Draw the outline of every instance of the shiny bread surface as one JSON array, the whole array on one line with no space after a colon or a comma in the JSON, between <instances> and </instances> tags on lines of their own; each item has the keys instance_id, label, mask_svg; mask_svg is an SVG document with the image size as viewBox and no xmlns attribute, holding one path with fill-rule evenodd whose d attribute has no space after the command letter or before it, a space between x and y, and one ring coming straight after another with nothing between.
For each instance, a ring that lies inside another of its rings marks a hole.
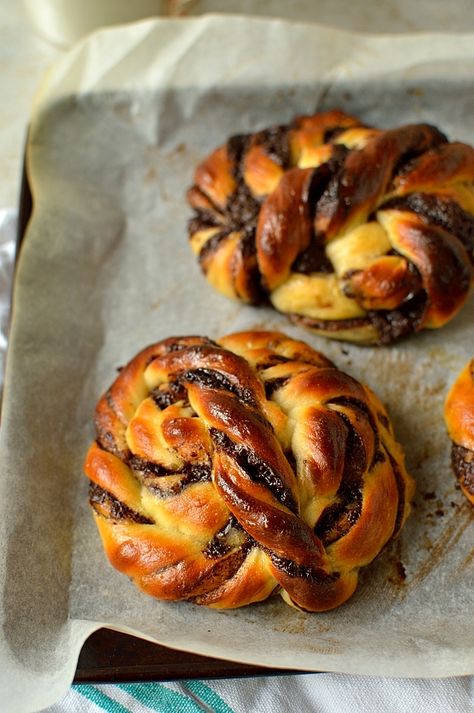
<instances>
[{"instance_id":1,"label":"shiny bread surface","mask_svg":"<svg viewBox=\"0 0 474 713\"><path fill-rule=\"evenodd\" d=\"M341 370L307 344L280 333L251 331L233 334L216 341L198 336L169 338L145 348L126 365L98 403L96 411L96 441L89 447L84 470L90 481L89 502L109 561L147 593L163 600L186 600L216 608L234 608L263 600L275 592L293 607L312 612L329 610L345 602L356 589L359 568L370 563L401 528L409 512L414 486L405 468L403 451L395 438L388 414L374 393Z\"/></svg>"},{"instance_id":2,"label":"shiny bread surface","mask_svg":"<svg viewBox=\"0 0 474 713\"><path fill-rule=\"evenodd\" d=\"M198 165L187 199L195 214L189 225L190 243L210 284L228 297L251 303L269 302L292 320L327 337L362 343L387 344L420 330L440 328L458 313L468 297L474 277L474 148L464 143L450 142L442 132L428 124L413 124L387 130L366 127L355 117L335 110L297 118L287 125L273 127L250 134L232 137Z\"/></svg>"}]
</instances>

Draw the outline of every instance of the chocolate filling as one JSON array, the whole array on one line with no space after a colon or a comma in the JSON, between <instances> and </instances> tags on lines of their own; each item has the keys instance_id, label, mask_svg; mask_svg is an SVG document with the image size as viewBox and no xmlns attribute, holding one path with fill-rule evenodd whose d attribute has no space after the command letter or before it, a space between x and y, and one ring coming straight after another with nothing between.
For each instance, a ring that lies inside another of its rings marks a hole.
<instances>
[{"instance_id":1,"label":"chocolate filling","mask_svg":"<svg viewBox=\"0 0 474 713\"><path fill-rule=\"evenodd\" d=\"M392 171L392 176L402 175L413 171L413 163L426 152L434 149L439 146L448 142L448 137L435 126L430 124L422 124L409 127L405 127L405 131L410 129L414 132L420 132L425 134L423 139L420 140L418 147L414 146L401 153Z\"/></svg>"},{"instance_id":2,"label":"chocolate filling","mask_svg":"<svg viewBox=\"0 0 474 713\"><path fill-rule=\"evenodd\" d=\"M340 486L336 495L336 501L329 506L325 508L315 526L315 533L326 547L328 545L344 536L359 519L362 507L362 480L367 464L367 459L363 442L360 436L354 428L345 414L337 412L346 424L348 433L343 473ZM356 401L347 399L346 402Z\"/></svg>"},{"instance_id":3,"label":"chocolate filling","mask_svg":"<svg viewBox=\"0 0 474 713\"><path fill-rule=\"evenodd\" d=\"M254 395L250 389L240 387L219 371L203 368L199 368L185 372L180 376L180 380L184 382L193 383L206 387L218 390L225 390L237 396L239 400L248 405L255 407L257 403Z\"/></svg>"},{"instance_id":4,"label":"chocolate filling","mask_svg":"<svg viewBox=\"0 0 474 713\"><path fill-rule=\"evenodd\" d=\"M474 452L457 444L453 444L451 456L453 469L456 476L463 488L470 494L474 495Z\"/></svg>"},{"instance_id":5,"label":"chocolate filling","mask_svg":"<svg viewBox=\"0 0 474 713\"><path fill-rule=\"evenodd\" d=\"M113 454L120 458L123 452L122 451L117 443L116 437L112 431L102 428L102 424L98 423L96 429L97 433L96 440L97 443L103 450Z\"/></svg>"},{"instance_id":6,"label":"chocolate filling","mask_svg":"<svg viewBox=\"0 0 474 713\"><path fill-rule=\"evenodd\" d=\"M309 187L307 200L311 223L313 223L318 203L325 192L334 176L340 172L349 150L342 145L336 147L330 160L324 163L314 170ZM326 255L323 236L315 234L313 230L311 241L308 247L298 255L291 266L291 270L296 273L309 274L316 272L333 273L334 269L332 264Z\"/></svg>"},{"instance_id":7,"label":"chocolate filling","mask_svg":"<svg viewBox=\"0 0 474 713\"><path fill-rule=\"evenodd\" d=\"M377 344L390 344L408 335L421 329L424 314L426 309L427 299L426 292L420 291L395 310L380 310L368 312L367 317L352 319L318 320L296 314L289 315L292 320L312 329L318 329L325 332L336 332L348 329L361 329L371 323L377 333Z\"/></svg>"},{"instance_id":8,"label":"chocolate filling","mask_svg":"<svg viewBox=\"0 0 474 713\"><path fill-rule=\"evenodd\" d=\"M426 152L448 142L446 135L439 130L436 126L429 124L421 124L406 127L402 127L401 132L411 131L413 135L418 134L419 138L418 147L416 143L400 154L397 161L392 170L392 177L412 171L412 163ZM393 130L392 134L397 134L397 130Z\"/></svg>"},{"instance_id":9,"label":"chocolate filling","mask_svg":"<svg viewBox=\"0 0 474 713\"><path fill-rule=\"evenodd\" d=\"M233 230L244 230L252 235L254 234L261 204L258 200L253 197L248 187L242 180L239 183L234 193L229 197L226 208L226 223Z\"/></svg>"},{"instance_id":10,"label":"chocolate filling","mask_svg":"<svg viewBox=\"0 0 474 713\"><path fill-rule=\"evenodd\" d=\"M337 126L326 129L323 135L323 143L332 143L336 141L339 136L350 128L355 128L353 127L343 127Z\"/></svg>"},{"instance_id":11,"label":"chocolate filling","mask_svg":"<svg viewBox=\"0 0 474 713\"><path fill-rule=\"evenodd\" d=\"M255 221L239 228L240 238L238 249L235 253L232 265L232 274L236 288L236 292L239 293L238 282L238 274L242 280L242 272L244 273L245 293L247 298L251 303L256 304L263 303L266 299L266 295L261 282L261 277L256 256L255 225Z\"/></svg>"},{"instance_id":12,"label":"chocolate filling","mask_svg":"<svg viewBox=\"0 0 474 713\"><path fill-rule=\"evenodd\" d=\"M199 338L202 340L195 344L184 344L182 348L193 354L203 355L206 356L212 347L211 352L216 349L222 350L222 347L215 341L211 339L207 338ZM176 349L170 350L168 351L178 351Z\"/></svg>"},{"instance_id":13,"label":"chocolate filling","mask_svg":"<svg viewBox=\"0 0 474 713\"><path fill-rule=\"evenodd\" d=\"M348 533L352 526L356 523L359 518L362 507L362 495L360 490L345 487L340 489L338 496L340 499L324 509L315 527L315 533L319 538L325 547L335 542Z\"/></svg>"},{"instance_id":14,"label":"chocolate filling","mask_svg":"<svg viewBox=\"0 0 474 713\"><path fill-rule=\"evenodd\" d=\"M242 166L245 155L252 145L257 145L261 146L269 157L285 169L290 166L290 151L288 139L288 125L269 127L254 134L247 134L235 135L230 138L227 143L227 154L234 167L234 176L238 181L242 176Z\"/></svg>"},{"instance_id":15,"label":"chocolate filling","mask_svg":"<svg viewBox=\"0 0 474 713\"><path fill-rule=\"evenodd\" d=\"M333 266L330 260L327 258L324 246L319 244L314 237L309 246L304 251L300 253L291 266L291 271L296 273L309 274L318 272L327 274L335 272Z\"/></svg>"},{"instance_id":16,"label":"chocolate filling","mask_svg":"<svg viewBox=\"0 0 474 713\"><path fill-rule=\"evenodd\" d=\"M196 209L194 217L188 221L188 232L191 236L195 233L206 228L219 227L221 226L221 221L216 214L206 210L198 210Z\"/></svg>"},{"instance_id":17,"label":"chocolate filling","mask_svg":"<svg viewBox=\"0 0 474 713\"><path fill-rule=\"evenodd\" d=\"M398 464L389 452L388 454L389 458L395 478L398 494L398 502L394 528L392 535L393 538L400 530L403 522L406 498L405 493L405 482L400 471Z\"/></svg>"},{"instance_id":18,"label":"chocolate filling","mask_svg":"<svg viewBox=\"0 0 474 713\"><path fill-rule=\"evenodd\" d=\"M235 517L231 515L226 524L220 530L216 532L213 538L209 542L203 551L204 556L210 559L216 559L222 557L235 548L235 544L229 544L228 539L232 531L239 531L242 535L242 542L238 548L245 554L257 543L245 532Z\"/></svg>"},{"instance_id":19,"label":"chocolate filling","mask_svg":"<svg viewBox=\"0 0 474 713\"><path fill-rule=\"evenodd\" d=\"M381 206L379 210L391 209L412 211L423 218L429 223L437 225L458 238L463 244L474 262L474 216L463 210L459 204L449 198L435 194L413 193L406 196L392 199Z\"/></svg>"},{"instance_id":20,"label":"chocolate filling","mask_svg":"<svg viewBox=\"0 0 474 713\"><path fill-rule=\"evenodd\" d=\"M231 228L226 228L213 235L210 239L205 242L199 253L199 262L203 271L206 272L207 268L206 263L218 249L221 245L229 236L231 232Z\"/></svg>"},{"instance_id":21,"label":"chocolate filling","mask_svg":"<svg viewBox=\"0 0 474 713\"><path fill-rule=\"evenodd\" d=\"M154 521L144 516L130 508L106 490L97 484L91 481L89 485L89 501L94 510L100 515L116 520L127 520L138 523L145 524L154 524Z\"/></svg>"},{"instance_id":22,"label":"chocolate filling","mask_svg":"<svg viewBox=\"0 0 474 713\"><path fill-rule=\"evenodd\" d=\"M141 458L134 455L128 459L128 465L146 488L152 491L158 496L165 497L171 495L176 495L183 491L185 487L193 483L211 481L211 467L210 463L186 463L181 470L177 471L165 468L161 465ZM171 476L170 483L165 479Z\"/></svg>"},{"instance_id":23,"label":"chocolate filling","mask_svg":"<svg viewBox=\"0 0 474 713\"><path fill-rule=\"evenodd\" d=\"M259 132L254 137L255 143L263 147L266 153L270 158L281 166L285 170L290 167L290 150L288 138L288 125L274 126Z\"/></svg>"},{"instance_id":24,"label":"chocolate filling","mask_svg":"<svg viewBox=\"0 0 474 713\"><path fill-rule=\"evenodd\" d=\"M355 489L359 490L362 484L362 478L368 465L367 460L367 456L362 438L352 425L348 417L343 412L337 412L339 416L344 422L348 430L348 436L346 446L345 460L341 486L341 494L347 486L351 491Z\"/></svg>"},{"instance_id":25,"label":"chocolate filling","mask_svg":"<svg viewBox=\"0 0 474 713\"><path fill-rule=\"evenodd\" d=\"M218 602L221 587L225 589L226 585L235 577L246 560L247 550L241 548L221 557L217 558L210 572L199 578L191 593L187 598L197 604L211 604L217 599Z\"/></svg>"},{"instance_id":26,"label":"chocolate filling","mask_svg":"<svg viewBox=\"0 0 474 713\"><path fill-rule=\"evenodd\" d=\"M334 320L318 320L293 313L289 315L292 320L305 326L311 329L315 329L330 332L335 332L350 329L357 329L368 325L372 322L368 317Z\"/></svg>"},{"instance_id":27,"label":"chocolate filling","mask_svg":"<svg viewBox=\"0 0 474 713\"><path fill-rule=\"evenodd\" d=\"M287 507L292 513L297 513L298 507L291 492L287 489L278 473L273 468L263 461L251 450L247 448L242 444L235 443L223 432L213 428L209 432L216 448L222 450L228 455L235 460L253 482L264 484L281 504Z\"/></svg>"},{"instance_id":28,"label":"chocolate filling","mask_svg":"<svg viewBox=\"0 0 474 713\"><path fill-rule=\"evenodd\" d=\"M370 469L377 463L385 461L385 455L381 448L380 440L376 421L372 413L367 405L357 398L342 396L330 400L327 404L332 404L344 406L357 410L362 413L369 423L375 439L374 453ZM344 416L341 412L339 415Z\"/></svg>"},{"instance_id":29,"label":"chocolate filling","mask_svg":"<svg viewBox=\"0 0 474 713\"><path fill-rule=\"evenodd\" d=\"M175 403L181 401L187 402L187 393L185 387L180 382L176 381L174 382L170 382L153 389L150 395L156 405L162 410L163 410Z\"/></svg>"},{"instance_id":30,"label":"chocolate filling","mask_svg":"<svg viewBox=\"0 0 474 713\"><path fill-rule=\"evenodd\" d=\"M233 173L234 177L238 182L242 179L241 172L242 159L249 147L252 135L250 134L238 134L229 138L226 148L228 157L233 165Z\"/></svg>"},{"instance_id":31,"label":"chocolate filling","mask_svg":"<svg viewBox=\"0 0 474 713\"><path fill-rule=\"evenodd\" d=\"M310 567L299 565L294 561L279 556L272 552L268 552L270 558L274 566L286 574L293 578L300 578L315 583L327 583L336 581L340 576L338 572L330 573L326 572L324 569L316 567Z\"/></svg>"},{"instance_id":32,"label":"chocolate filling","mask_svg":"<svg viewBox=\"0 0 474 713\"><path fill-rule=\"evenodd\" d=\"M237 253L235 265L241 272L241 260L244 264L244 270L246 274L246 284L245 291L247 298L254 303L262 302L265 296L261 285L260 276L256 258L255 233L261 202L252 195L242 176L241 169L241 160L249 143L245 137L234 137L228 143L228 152L234 162L234 173L237 183L236 189L228 198L224 214L218 217L210 217L208 211L197 211L196 217L190 222L189 227L191 233L217 224L222 227L219 231L203 244L199 254L199 262L202 270L206 274L210 260L232 233L240 233L240 238L238 248L240 259Z\"/></svg>"},{"instance_id":33,"label":"chocolate filling","mask_svg":"<svg viewBox=\"0 0 474 713\"><path fill-rule=\"evenodd\" d=\"M389 344L420 329L427 306L427 293L423 290L422 289L396 309L387 311L380 310L368 312L368 316L371 323L377 331L379 344Z\"/></svg>"},{"instance_id":34,"label":"chocolate filling","mask_svg":"<svg viewBox=\"0 0 474 713\"><path fill-rule=\"evenodd\" d=\"M207 337L194 337L200 341L196 344L189 344L189 338L177 338L173 341L172 339L167 340L166 348L164 353L167 354L187 350L192 350L194 351L201 350L210 346L220 348L218 344L213 340ZM156 356L152 356L147 362L148 364L156 358Z\"/></svg>"},{"instance_id":35,"label":"chocolate filling","mask_svg":"<svg viewBox=\"0 0 474 713\"><path fill-rule=\"evenodd\" d=\"M251 228L246 227L242 228L241 233L242 233L240 242L239 246L242 257L248 262L252 258L256 258L256 252L255 229L253 225ZM258 265L256 267L257 273L257 277L259 277Z\"/></svg>"},{"instance_id":36,"label":"chocolate filling","mask_svg":"<svg viewBox=\"0 0 474 713\"><path fill-rule=\"evenodd\" d=\"M282 355L276 354L274 353L269 355L266 358L264 362L261 362L256 365L257 370L260 371L268 369L276 365L289 362L291 359Z\"/></svg>"},{"instance_id":37,"label":"chocolate filling","mask_svg":"<svg viewBox=\"0 0 474 713\"><path fill-rule=\"evenodd\" d=\"M273 394L279 389L287 384L291 378L291 376L285 376L266 380L264 386L265 390L266 398L270 399Z\"/></svg>"},{"instance_id":38,"label":"chocolate filling","mask_svg":"<svg viewBox=\"0 0 474 713\"><path fill-rule=\"evenodd\" d=\"M427 294L421 290L395 310L383 311L369 311L366 317L350 319L334 320L316 320L296 314L289 315L292 320L309 328L329 332L335 332L345 330L354 330L361 329L371 324L377 332L377 343L387 345L421 329L423 318L427 305Z\"/></svg>"}]
</instances>

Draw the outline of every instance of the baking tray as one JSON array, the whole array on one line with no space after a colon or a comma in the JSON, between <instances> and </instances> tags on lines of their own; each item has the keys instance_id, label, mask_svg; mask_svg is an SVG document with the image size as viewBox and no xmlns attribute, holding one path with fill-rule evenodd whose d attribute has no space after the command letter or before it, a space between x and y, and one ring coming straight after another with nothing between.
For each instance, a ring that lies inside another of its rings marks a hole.
<instances>
[{"instance_id":1,"label":"baking tray","mask_svg":"<svg viewBox=\"0 0 474 713\"><path fill-rule=\"evenodd\" d=\"M207 679L278 675L305 673L287 669L274 669L208 657L168 648L143 639L110 629L101 628L89 636L81 649L74 678L74 683L109 683L143 681L158 681L186 679ZM17 259L33 209L33 203L24 160L21 179L16 247L16 259Z\"/></svg>"},{"instance_id":2,"label":"baking tray","mask_svg":"<svg viewBox=\"0 0 474 713\"><path fill-rule=\"evenodd\" d=\"M30 443L35 464L44 444L49 459L43 463L42 478L35 479L47 509L36 508L36 528L44 523L51 512L54 518L47 532L61 535L53 539L51 535L37 557L31 545L21 560L21 569L18 576L9 578L8 598L4 600L11 606L6 611L10 628L3 648L7 655L13 650L17 657L16 668L5 655L7 675L3 684L13 703L20 680L25 683L25 692L37 687L35 710L51 702L73 678L75 681L173 680L182 678L263 675L286 672L294 665L297 669L338 671L371 675L403 675L416 677L457 675L471 672L471 655L464 655L464 651L451 645L458 632L462 641L468 637L468 626L457 621L464 608L464 616L470 608L471 593L459 602L454 596L442 610L434 595L439 591L443 570L436 563L443 561L451 571L463 555L454 546L464 536L465 545L469 514L463 509L459 518L457 496L451 475L438 494L446 505L443 517L432 513L437 500L424 499L424 494L434 492L432 463L442 463L435 473L448 474L447 434L441 433L441 393L471 342L461 344L459 335L472 334L472 309L464 312L438 335L420 335L394 350L379 352L319 342L308 334L309 340L319 345L335 362L361 379L380 386L380 396L387 404L403 442L409 436L411 440L410 469L420 478L417 518L410 518L402 537L361 577L361 586L355 596L342 611L311 618L297 612L288 612L277 600L257 608L217 615L213 611L213 627L206 622L212 615L201 609L194 611L189 647L194 653L171 650L187 643L182 640L188 632L180 626L185 619L186 605L166 606L143 599L143 614L137 596L130 583L107 569L107 577L98 576L107 567L92 531L84 490L86 483L82 480L80 490L62 487L79 477L82 462L82 443L91 429L89 416L100 384L108 383L108 374L123 361L135 345L148 339L150 323L153 333L168 334L172 318L161 303L164 322L157 327L156 305L160 305L161 292L137 295L147 310L147 320L135 320L136 280L125 281L125 287L132 291L126 304L124 284L110 261L110 254L91 250L90 255L103 261L99 264L112 267L107 274L117 276L116 284L122 291L120 297L127 309L130 304L135 309L122 311L104 304L108 334L113 334L121 349L110 348L110 355L102 350L102 342L93 342L94 354L99 352L101 373L87 380L70 381L70 366L66 371L69 386L60 402L64 413L60 424L70 424L67 414L75 418L74 387L79 383L81 418L76 420L81 430L81 439L73 438L78 432L68 427L66 439L53 444L57 452L49 448L51 428L57 429L58 410L50 410L51 422L46 426L42 410L42 420L32 422L36 411L21 410L22 433L26 414L29 423L39 426L37 436L42 440ZM19 333L19 314L37 324L37 316L47 315L38 339L34 342L35 355L41 352L36 345L45 343L45 369L40 372L51 376L50 392L64 394L56 376L62 362L51 360L51 348L56 350L58 333L62 335L61 343L73 346L75 374L88 373L89 361L79 363L77 334L88 340L88 322L94 321L96 312L90 309L84 312L85 333L76 328L82 327L82 313L68 311L67 331L58 332L53 311L47 309L61 303L63 295L68 308L91 285L102 295L102 282L93 273L78 272L83 254L88 255L86 245L92 247L97 228L97 236L102 238L104 224L102 199L94 202L98 190L94 194L87 179L96 172L111 195L116 189L115 179L131 178L143 197L144 206L131 200L124 205L129 211L124 225L130 231L120 235L121 222L107 235L110 241L116 231L125 242L117 243L127 257L127 275L130 255L132 264L148 252L142 251L156 227L165 235L171 222L171 208L180 216L171 226L182 237L186 221L182 206L183 177L173 169L181 168L187 176L199 155L202 155L217 141L217 130L225 136L230 130L246 130L251 125L265 126L276 115L280 121L293 115L337 106L360 115L370 123L384 126L395 121L392 115L394 103L397 107L396 124L415 120L437 120L450 133L450 115L454 114L453 121L464 127L465 117L471 114L459 106L457 89L463 97L471 83L466 73L460 72L455 91L447 81L439 81L439 68L426 70L423 64L410 69L406 76L400 71L377 82L364 75L363 82L344 75L339 82L327 84L312 74L308 80L304 76L277 92L272 85L271 92L262 93L252 80L241 83L234 103L227 102L228 87L221 94L215 90L210 101L198 105L201 111L215 112L215 106L224 106L226 123L221 125L220 117L211 116L214 131L209 132L205 121L191 142L183 142L183 122L178 123L179 134L171 140L165 131L172 125L167 117L173 114L159 114L163 134L154 133L157 125L153 121L143 123L143 165L139 164L139 178L143 178L143 186L135 182L135 174L129 174L128 154L114 151L117 140L127 133L132 110L145 117L152 95L147 94L130 108L121 89L119 95L105 93L102 84L96 97L83 92L80 103L73 97L56 104L53 111L41 115L41 123L33 125L32 140L28 143L28 171L34 165L30 161L32 155L49 158L44 171L31 171L36 206L33 219L28 227L25 251L20 253L21 270L19 272L16 287L24 290L25 285L31 288L27 305L32 307L15 314L10 347L10 367L36 379L37 370L32 368L29 346L26 353L13 337ZM76 221L69 216L65 227L40 223L47 217L42 212L41 194L49 178L64 174L52 172L51 167L59 157L67 157L74 168L76 157L81 159L82 140L66 144L62 130L73 128L76 136L90 137L89 111L108 130L100 136L114 136L111 157L118 161L91 161L85 175L73 171L71 183L60 181L53 183L53 210L62 211L72 191L78 188L93 202L86 211L73 213L72 218L86 215L84 234L89 236L90 243L74 243L80 248L68 254L60 266L68 266L68 281L63 287L57 283L49 253L45 253L35 238L43 237L59 245L63 235L76 237ZM182 279L197 272L195 264L180 236L179 289L169 293L179 304L191 304L198 292L210 309L198 313L195 308L179 327L183 334L190 328L201 329L210 311L215 316L215 333L221 333L268 319L268 325L283 327L283 318L265 313L232 314L228 325L230 308L201 280ZM19 626L29 619L21 616L34 610L36 599L30 572L41 574L39 563L54 561L54 577L48 577L53 594L63 595L58 604L50 605L33 632L34 622ZM61 570L61 557L52 558L59 550L57 543L64 543L59 555L73 551L71 544L81 545L75 551L72 586L64 588L58 586L70 572ZM163 642L160 646L116 631L100 630L87 638L78 662L79 646L96 626L109 626L122 632L143 631L148 638ZM67 518L72 512L80 514L85 529L81 529L81 539L72 544L67 538L71 532ZM21 208L20 237L22 237L32 208L27 183L25 181ZM408 607L419 590L426 595L419 620L414 621L413 610ZM424 403L430 387L430 402L434 406L423 413L424 420L418 417L418 409L410 409L414 397ZM30 278L25 282L25 265L32 254L40 259L26 275L32 278L45 276L39 290ZM175 251L160 254L160 268L166 274L166 266L174 272ZM52 455L61 457L59 489L51 477ZM426 601L435 606L434 615L440 625L434 629L431 621L426 621ZM195 112L176 109L185 122L195 127ZM5 417L14 405L26 402L19 398L11 402L11 381L8 381L10 400L5 399ZM422 570L420 574L411 543L420 543ZM11 473L11 480L18 471L13 457L6 463L5 474ZM106 597L117 592L122 598L114 611ZM426 434L435 432L438 450L426 449L429 446ZM69 645L76 643L67 663L61 670L62 661L56 651L64 657ZM225 626L227 634L228 654L222 651L220 632ZM167 109L183 96L167 93ZM63 517L57 525L57 503L67 506ZM163 216L156 210L156 195L167 199L162 202ZM233 663L212 657L224 656L226 659L234 656L247 663ZM242 105L252 110L242 117L235 107ZM64 460L63 442L76 450L68 452L68 460ZM52 693L51 672L61 682ZM436 540L433 546L421 535L432 533ZM431 107L446 107L440 119ZM172 628L168 614L173 613L179 627ZM20 546L25 540L24 528L18 529ZM25 460L23 450L14 450L15 458ZM147 267L151 266L153 277L157 274L152 262L140 260ZM55 121L61 117L60 131L51 130ZM90 566L96 552L99 568ZM41 647L52 652L48 662ZM37 392L24 388L21 396ZM71 618L59 619L70 610ZM278 645L269 646L271 635ZM111 123L120 133L109 131ZM425 385L424 370L430 371ZM406 403L399 402L406 391ZM465 537L456 523L466 530ZM41 290L42 285L56 289ZM297 28L300 35L307 27ZM16 289L16 307L20 290ZM460 344L459 353L451 353ZM443 369L439 379L436 369ZM146 221L144 232L140 220ZM364 90L370 82L370 93ZM433 87L431 77L437 77ZM122 160L127 170L122 172ZM19 547L9 549L14 554ZM95 587L95 581L100 581L100 587ZM410 40L402 41L410 47ZM321 41L327 36L321 32ZM20 513L24 518L25 508Z\"/></svg>"}]
</instances>

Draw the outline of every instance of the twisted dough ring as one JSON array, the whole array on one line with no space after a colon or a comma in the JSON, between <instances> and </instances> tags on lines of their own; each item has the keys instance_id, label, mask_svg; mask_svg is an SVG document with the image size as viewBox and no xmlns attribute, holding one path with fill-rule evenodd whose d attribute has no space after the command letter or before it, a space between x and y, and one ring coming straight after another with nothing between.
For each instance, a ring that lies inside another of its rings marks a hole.
<instances>
[{"instance_id":1,"label":"twisted dough ring","mask_svg":"<svg viewBox=\"0 0 474 713\"><path fill-rule=\"evenodd\" d=\"M445 404L445 420L452 443L452 465L454 473L465 496L474 506L474 358L464 368L458 376L448 394Z\"/></svg>"},{"instance_id":2,"label":"twisted dough ring","mask_svg":"<svg viewBox=\"0 0 474 713\"><path fill-rule=\"evenodd\" d=\"M256 303L268 298L275 308L324 336L358 342L386 344L412 332L442 326L456 314L466 301L473 278L474 242L474 149L464 143L449 143L441 132L426 123L385 131L364 127L356 118L334 111L296 118L291 124L233 138L206 158L196 169L194 186L188 191L188 200L196 214L189 227L191 245L210 284L229 297Z\"/></svg>"},{"instance_id":3,"label":"twisted dough ring","mask_svg":"<svg viewBox=\"0 0 474 713\"><path fill-rule=\"evenodd\" d=\"M356 588L359 567L368 564L401 528L409 510L414 485L404 466L404 457L383 407L372 392L341 371L308 345L275 332L248 332L227 336L217 343L202 337L170 338L146 348L127 365L98 404L96 412L97 440L90 448L84 469L90 480L90 500L107 555L114 567L130 576L141 589L160 599L187 600L217 608L232 608L263 600L277 587L288 604L310 611L320 611L339 606Z\"/></svg>"}]
</instances>

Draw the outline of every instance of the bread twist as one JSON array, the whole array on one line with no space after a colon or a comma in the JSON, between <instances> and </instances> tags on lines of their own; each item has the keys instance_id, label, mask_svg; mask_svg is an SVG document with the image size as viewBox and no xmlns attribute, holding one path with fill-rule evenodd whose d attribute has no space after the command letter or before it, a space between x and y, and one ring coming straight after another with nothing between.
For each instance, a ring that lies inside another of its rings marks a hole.
<instances>
[{"instance_id":1,"label":"bread twist","mask_svg":"<svg viewBox=\"0 0 474 713\"><path fill-rule=\"evenodd\" d=\"M210 284L229 297L256 304L268 298L276 309L324 336L358 342L386 344L420 329L441 327L457 313L467 298L473 278L474 244L474 148L460 142L450 143L433 125L417 124L385 131L365 127L354 117L333 111L296 118L291 124L232 138L199 164L187 199L196 212L189 227L191 245Z\"/></svg>"},{"instance_id":2,"label":"bread twist","mask_svg":"<svg viewBox=\"0 0 474 713\"><path fill-rule=\"evenodd\" d=\"M90 447L84 469L90 480L90 504L111 565L130 576L141 589L160 599L187 600L217 608L232 608L263 600L277 589L289 604L308 611L323 611L340 605L355 591L359 568L369 563L399 530L408 514L414 485L405 469L403 452L395 439L387 414L374 394L304 343L279 333L249 332L230 335L217 342L201 337L170 338L148 347L131 360L99 402L96 411L97 441Z\"/></svg>"},{"instance_id":3,"label":"bread twist","mask_svg":"<svg viewBox=\"0 0 474 713\"><path fill-rule=\"evenodd\" d=\"M452 465L454 473L465 496L474 506L474 358L464 368L458 376L448 394L445 404L445 420L449 435L452 441Z\"/></svg>"}]
</instances>

